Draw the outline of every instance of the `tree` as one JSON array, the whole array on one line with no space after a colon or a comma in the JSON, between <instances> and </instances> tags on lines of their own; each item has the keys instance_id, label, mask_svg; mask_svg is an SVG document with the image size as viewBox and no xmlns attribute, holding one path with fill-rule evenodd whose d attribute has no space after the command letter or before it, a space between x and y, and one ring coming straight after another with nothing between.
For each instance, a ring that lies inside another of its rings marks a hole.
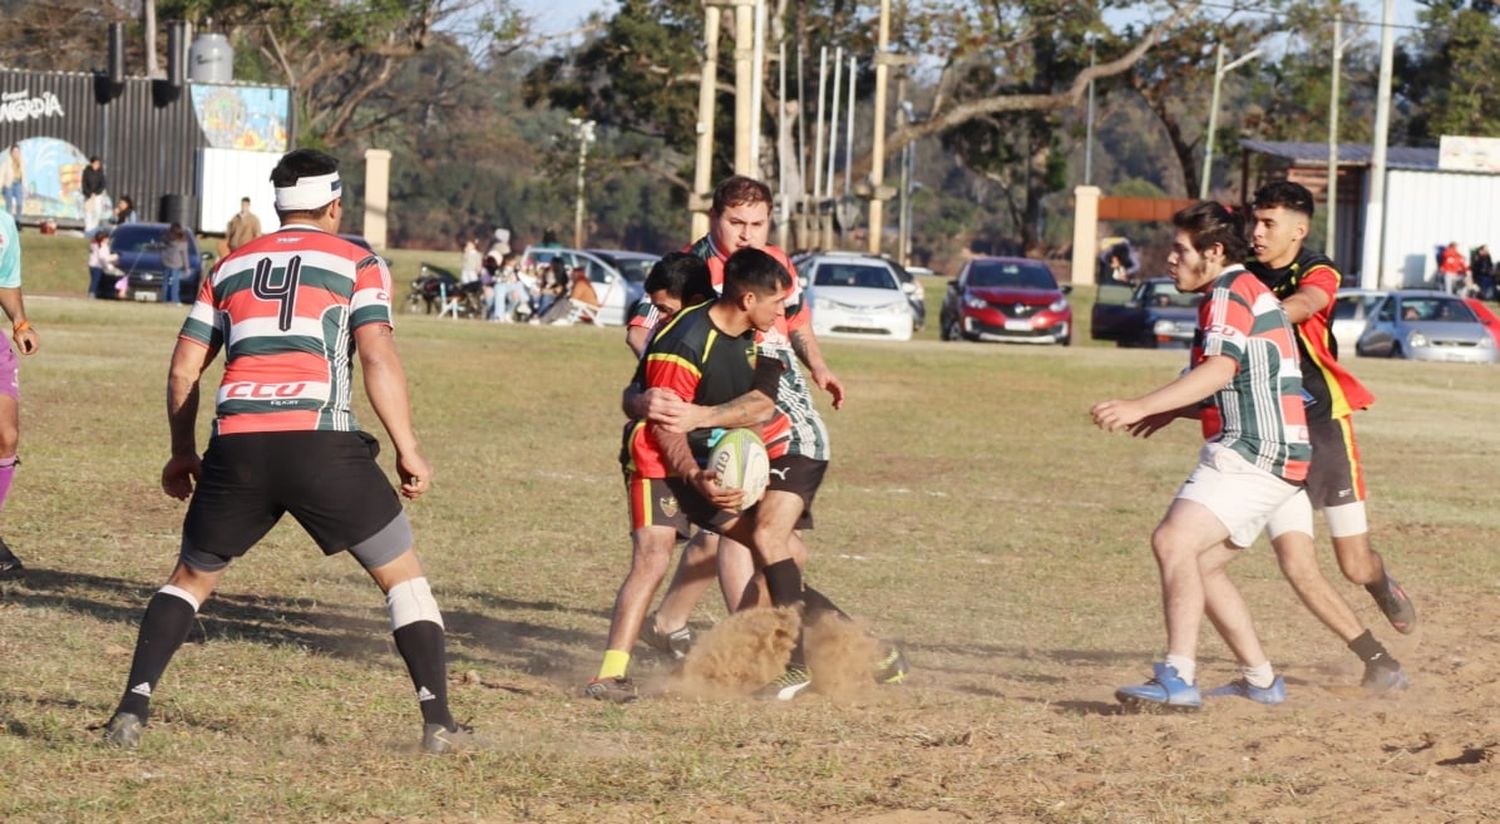
<instances>
[{"instance_id":1,"label":"tree","mask_svg":"<svg viewBox=\"0 0 1500 824\"><path fill-rule=\"evenodd\" d=\"M1500 101L1493 92L1495 55L1500 52L1500 10L1490 0L1427 0L1418 16L1423 28L1405 39L1396 59L1397 96L1411 108L1404 129L1407 141L1416 144L1434 144L1443 134L1500 136Z\"/></svg>"}]
</instances>

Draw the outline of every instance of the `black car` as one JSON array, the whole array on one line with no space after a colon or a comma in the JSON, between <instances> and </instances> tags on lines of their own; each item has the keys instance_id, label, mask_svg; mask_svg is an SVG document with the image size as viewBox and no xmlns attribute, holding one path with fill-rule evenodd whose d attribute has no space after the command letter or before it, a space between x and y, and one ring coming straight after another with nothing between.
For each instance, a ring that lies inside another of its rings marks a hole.
<instances>
[{"instance_id":1,"label":"black car","mask_svg":"<svg viewBox=\"0 0 1500 824\"><path fill-rule=\"evenodd\" d=\"M165 245L164 237L170 225L161 223L128 223L117 227L110 235L110 248L118 257L117 266L128 278L127 299L145 302L158 302L162 299L163 277L161 252ZM211 266L214 256L210 253L200 253L194 235L188 231L189 266L186 275L179 284L180 302L191 303L196 298L197 288L205 266ZM115 292L111 288L108 293L98 297L113 297Z\"/></svg>"},{"instance_id":2,"label":"black car","mask_svg":"<svg viewBox=\"0 0 1500 824\"><path fill-rule=\"evenodd\" d=\"M1092 313L1092 338L1096 340L1112 340L1122 347L1157 347L1175 345L1191 346L1196 327L1198 307L1203 298L1201 294L1179 292L1171 278L1159 277L1146 280L1137 285L1114 283L1101 284Z\"/></svg>"}]
</instances>

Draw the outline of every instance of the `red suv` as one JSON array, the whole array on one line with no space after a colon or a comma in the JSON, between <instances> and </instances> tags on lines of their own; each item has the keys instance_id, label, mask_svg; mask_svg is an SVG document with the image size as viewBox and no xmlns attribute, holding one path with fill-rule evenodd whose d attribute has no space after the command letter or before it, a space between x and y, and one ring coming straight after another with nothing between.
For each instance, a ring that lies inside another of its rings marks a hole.
<instances>
[{"instance_id":1,"label":"red suv","mask_svg":"<svg viewBox=\"0 0 1500 824\"><path fill-rule=\"evenodd\" d=\"M1039 261L1024 258L982 257L969 261L949 286L940 314L940 332L943 340L989 340L1070 345L1072 336L1072 308L1066 296L1071 290L1071 286L1060 287L1046 265Z\"/></svg>"}]
</instances>

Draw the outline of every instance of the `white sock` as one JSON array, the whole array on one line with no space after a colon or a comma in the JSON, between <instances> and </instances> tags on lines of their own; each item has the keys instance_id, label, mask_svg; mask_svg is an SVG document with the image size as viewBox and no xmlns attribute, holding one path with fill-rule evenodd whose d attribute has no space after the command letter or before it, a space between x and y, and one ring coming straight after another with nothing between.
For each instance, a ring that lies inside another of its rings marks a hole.
<instances>
[{"instance_id":1,"label":"white sock","mask_svg":"<svg viewBox=\"0 0 1500 824\"><path fill-rule=\"evenodd\" d=\"M1242 674L1246 681L1252 686L1263 689L1271 687L1275 679L1274 671L1270 662L1266 661L1259 665L1252 667L1241 667Z\"/></svg>"},{"instance_id":2,"label":"white sock","mask_svg":"<svg viewBox=\"0 0 1500 824\"><path fill-rule=\"evenodd\" d=\"M1165 664L1174 668L1182 679L1189 684L1196 683L1196 664L1195 659L1189 657L1170 654L1167 654L1164 659Z\"/></svg>"}]
</instances>

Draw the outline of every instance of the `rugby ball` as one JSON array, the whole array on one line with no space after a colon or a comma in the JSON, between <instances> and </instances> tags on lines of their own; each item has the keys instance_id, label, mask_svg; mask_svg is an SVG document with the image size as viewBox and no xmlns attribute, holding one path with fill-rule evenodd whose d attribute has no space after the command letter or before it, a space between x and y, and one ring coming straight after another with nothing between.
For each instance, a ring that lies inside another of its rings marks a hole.
<instances>
[{"instance_id":1,"label":"rugby ball","mask_svg":"<svg viewBox=\"0 0 1500 824\"><path fill-rule=\"evenodd\" d=\"M768 485L770 469L768 455L763 443L757 433L749 429L740 428L726 431L713 446L708 458L708 468L717 474L717 482L721 487L740 490L744 493L740 507L741 512L760 502Z\"/></svg>"}]
</instances>

